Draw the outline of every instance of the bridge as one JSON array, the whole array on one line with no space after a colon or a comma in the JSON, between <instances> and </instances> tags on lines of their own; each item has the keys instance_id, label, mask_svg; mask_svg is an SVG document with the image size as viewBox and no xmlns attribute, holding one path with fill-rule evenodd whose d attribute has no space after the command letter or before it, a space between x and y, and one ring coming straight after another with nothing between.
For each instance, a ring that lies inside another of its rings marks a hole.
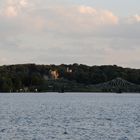
<instances>
[{"instance_id":1,"label":"bridge","mask_svg":"<svg viewBox=\"0 0 140 140\"><path fill-rule=\"evenodd\" d=\"M110 81L96 85L97 90L98 89L101 89L103 91L118 92L133 92L140 91L140 85L137 85L133 83L129 82L128 81L123 79L119 77L119 78L114 79Z\"/></svg>"}]
</instances>

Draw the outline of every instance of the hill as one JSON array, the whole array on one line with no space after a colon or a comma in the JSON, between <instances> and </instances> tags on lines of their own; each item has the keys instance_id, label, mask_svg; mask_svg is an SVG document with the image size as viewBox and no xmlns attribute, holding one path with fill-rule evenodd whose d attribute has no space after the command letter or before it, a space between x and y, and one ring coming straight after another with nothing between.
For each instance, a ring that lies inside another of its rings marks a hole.
<instances>
[{"instance_id":1,"label":"hill","mask_svg":"<svg viewBox=\"0 0 140 140\"><path fill-rule=\"evenodd\" d=\"M67 91L114 91L113 84L113 80L114 78L117 83L117 81L121 83L123 85L124 91L131 92L131 91L135 92L139 92L139 89L137 85L140 85L140 69L137 69L125 68L114 65L93 66L89 66L80 64L64 65L66 64L58 65L47 65L25 64L20 64L18 65L0 66L0 92L27 92L32 91L32 92L36 91L40 92L55 91L60 91L64 89ZM116 78L120 77L120 79L116 79Z\"/></svg>"}]
</instances>

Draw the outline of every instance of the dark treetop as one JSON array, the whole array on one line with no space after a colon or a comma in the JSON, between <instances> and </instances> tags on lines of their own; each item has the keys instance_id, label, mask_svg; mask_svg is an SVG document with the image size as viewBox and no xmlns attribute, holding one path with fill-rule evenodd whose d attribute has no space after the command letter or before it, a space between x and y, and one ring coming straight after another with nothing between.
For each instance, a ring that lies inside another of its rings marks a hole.
<instances>
[{"instance_id":1,"label":"dark treetop","mask_svg":"<svg viewBox=\"0 0 140 140\"><path fill-rule=\"evenodd\" d=\"M89 66L80 64L64 65L66 64L56 65L45 65L26 64L22 64L18 65L0 66L0 92L36 92L59 91L69 91L74 92L79 91L77 92L84 91L83 92L87 91L91 92L96 91L103 92L113 92L118 90L122 90L126 92L139 92L140 90L139 86L140 84L140 69L123 68L115 65L92 66ZM109 84L113 79L115 84L111 86ZM122 84L117 84L117 82L119 83L120 82ZM117 81L120 80L119 82Z\"/></svg>"}]
</instances>

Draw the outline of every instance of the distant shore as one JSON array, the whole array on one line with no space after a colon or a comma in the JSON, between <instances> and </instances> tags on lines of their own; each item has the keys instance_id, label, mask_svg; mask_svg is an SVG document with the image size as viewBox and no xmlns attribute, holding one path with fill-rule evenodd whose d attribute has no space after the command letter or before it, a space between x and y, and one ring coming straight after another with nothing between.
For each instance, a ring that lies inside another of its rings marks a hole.
<instances>
[{"instance_id":1,"label":"distant shore","mask_svg":"<svg viewBox=\"0 0 140 140\"><path fill-rule=\"evenodd\" d=\"M68 92L98 92L125 93L125 92L132 93L139 93L140 91L140 69L138 69L124 68L119 66L113 65L93 66L89 66L81 64L78 64L74 63L76 64L65 65L67 64L55 65L44 65L28 64L24 64L4 66L0 66L0 92L8 93L23 92L27 92L25 93L32 92L61 92L59 93Z\"/></svg>"}]
</instances>

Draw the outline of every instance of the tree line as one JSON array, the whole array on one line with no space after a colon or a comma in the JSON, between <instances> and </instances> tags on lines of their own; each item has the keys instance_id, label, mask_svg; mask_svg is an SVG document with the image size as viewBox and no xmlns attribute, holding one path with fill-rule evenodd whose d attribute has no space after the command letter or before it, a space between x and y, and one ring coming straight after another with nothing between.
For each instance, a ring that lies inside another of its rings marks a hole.
<instances>
[{"instance_id":1,"label":"tree line","mask_svg":"<svg viewBox=\"0 0 140 140\"><path fill-rule=\"evenodd\" d=\"M76 84L89 85L93 85L109 81L118 77L120 77L132 83L139 84L140 84L140 69L137 69L125 68L115 65L92 66L89 66L81 64L74 64L68 65L64 64L58 65L46 65L26 64L17 64L19 65L0 66L0 92L16 92L24 90L31 91L35 91L35 89L39 89L37 90L42 91L49 89L52 90L56 87L59 88L63 86L62 82L63 83L67 83L67 86L71 86L73 84L78 85ZM58 73L57 77L55 80L53 77L52 72L55 72L54 71Z\"/></svg>"}]
</instances>

